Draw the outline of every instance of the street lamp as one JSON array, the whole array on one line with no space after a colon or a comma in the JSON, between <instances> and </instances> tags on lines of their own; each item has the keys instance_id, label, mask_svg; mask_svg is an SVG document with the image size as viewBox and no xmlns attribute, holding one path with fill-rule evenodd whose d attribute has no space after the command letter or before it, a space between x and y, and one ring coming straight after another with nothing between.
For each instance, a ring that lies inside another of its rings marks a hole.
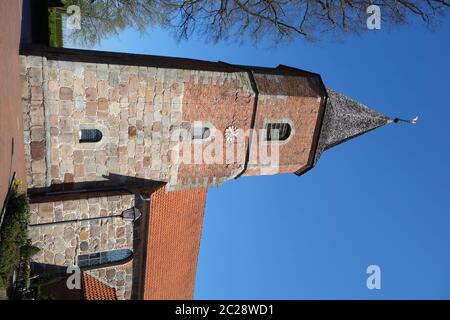
<instances>
[{"instance_id":1,"label":"street lamp","mask_svg":"<svg viewBox=\"0 0 450 320\"><path fill-rule=\"evenodd\" d=\"M120 215L123 220L128 221L136 221L140 218L142 214L140 210L136 207L134 206L130 208L123 211Z\"/></svg>"},{"instance_id":2,"label":"street lamp","mask_svg":"<svg viewBox=\"0 0 450 320\"><path fill-rule=\"evenodd\" d=\"M29 227L38 227L52 225L69 223L73 223L85 221L99 220L104 219L109 219L120 218L125 221L129 221L134 222L138 220L141 216L142 214L140 210L136 207L134 206L130 208L123 211L119 214L115 215L100 217L96 217L81 219L64 220L60 221L49 222L37 224L30 224Z\"/></svg>"}]
</instances>

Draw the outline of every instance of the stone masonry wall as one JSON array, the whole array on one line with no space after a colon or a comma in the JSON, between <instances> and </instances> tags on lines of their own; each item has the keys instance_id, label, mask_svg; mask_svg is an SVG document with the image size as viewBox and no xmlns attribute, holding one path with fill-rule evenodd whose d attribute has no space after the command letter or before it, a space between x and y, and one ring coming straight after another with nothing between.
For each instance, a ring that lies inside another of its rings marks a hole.
<instances>
[{"instance_id":1,"label":"stone masonry wall","mask_svg":"<svg viewBox=\"0 0 450 320\"><path fill-rule=\"evenodd\" d=\"M25 130L29 168L29 187L42 187L54 184L105 180L104 176L113 173L125 176L142 177L156 180L167 181L169 174L168 152L169 148L169 130L181 122L181 104L182 82L175 80L183 78L182 71L150 68L69 62L48 60L43 57L28 56L22 57L24 89L23 94L25 121ZM98 143L79 144L78 140L79 130L83 128L100 129L104 138Z\"/></svg>"},{"instance_id":2,"label":"stone masonry wall","mask_svg":"<svg viewBox=\"0 0 450 320\"><path fill-rule=\"evenodd\" d=\"M46 135L46 127L44 111L44 89L42 86L43 81L42 58L28 58L22 57L21 70L20 76L22 83L22 99L24 127L24 141L27 177L27 183L28 187L42 187L46 186L47 172Z\"/></svg>"},{"instance_id":3,"label":"stone masonry wall","mask_svg":"<svg viewBox=\"0 0 450 320\"><path fill-rule=\"evenodd\" d=\"M250 125L253 100L248 78L245 73L230 73L86 63L48 60L44 57L22 56L22 70L26 152L28 169L28 184L30 188L46 187L63 183L74 183L90 181L105 181L110 172L123 177L135 177L168 182L175 189L212 185L235 176L242 163L231 166L211 166L205 169L203 165L185 166L179 180L179 162L172 157L172 151L179 145L181 138L172 134L180 128L191 130L192 122L207 120L221 130L234 123L246 128ZM104 138L98 143L79 143L79 129L100 129Z\"/></svg>"},{"instance_id":4,"label":"stone masonry wall","mask_svg":"<svg viewBox=\"0 0 450 320\"><path fill-rule=\"evenodd\" d=\"M69 266L75 264L77 255L119 249L133 249L133 223L119 218L76 222L33 227L28 230L34 245L42 249L34 258L34 262L56 266ZM74 200L35 204L31 204L31 224L98 217L105 217L121 213L122 211L131 207L134 196L127 195ZM132 261L123 265L87 271L93 276L115 288L120 299L129 299L131 295L132 273Z\"/></svg>"}]
</instances>

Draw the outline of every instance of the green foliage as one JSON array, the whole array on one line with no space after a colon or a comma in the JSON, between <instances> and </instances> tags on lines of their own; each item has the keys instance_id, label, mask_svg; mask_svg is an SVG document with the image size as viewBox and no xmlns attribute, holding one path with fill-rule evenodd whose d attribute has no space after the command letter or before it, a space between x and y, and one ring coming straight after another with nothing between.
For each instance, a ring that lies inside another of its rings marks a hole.
<instances>
[{"instance_id":1,"label":"green foliage","mask_svg":"<svg viewBox=\"0 0 450 320\"><path fill-rule=\"evenodd\" d=\"M26 259L29 259L35 255L40 251L40 248L37 247L30 244L28 240L28 243L24 246L21 248L21 252L22 256Z\"/></svg>"},{"instance_id":2,"label":"green foliage","mask_svg":"<svg viewBox=\"0 0 450 320\"><path fill-rule=\"evenodd\" d=\"M39 248L31 245L31 239L28 239L26 244L20 248L20 259L19 264L17 270L17 276L13 296L14 299L24 299L25 295L29 293L30 285L30 279L31 269L30 265L31 261L31 257L39 252L40 250Z\"/></svg>"},{"instance_id":3,"label":"green foliage","mask_svg":"<svg viewBox=\"0 0 450 320\"><path fill-rule=\"evenodd\" d=\"M49 8L49 37L50 35L49 43L51 47L63 47L63 30L62 15L61 11L56 8Z\"/></svg>"},{"instance_id":4,"label":"green foliage","mask_svg":"<svg viewBox=\"0 0 450 320\"><path fill-rule=\"evenodd\" d=\"M20 258L20 248L27 244L27 227L29 222L30 214L28 198L25 194L20 194L14 189L8 202L3 222L0 231L0 287L6 287L14 270L18 267ZM28 251L33 252L36 250L28 248Z\"/></svg>"},{"instance_id":5,"label":"green foliage","mask_svg":"<svg viewBox=\"0 0 450 320\"><path fill-rule=\"evenodd\" d=\"M24 292L30 288L30 273L31 275L30 261L28 261L24 259L22 259L19 264L19 266L17 269L17 276L15 286L15 294L13 294L19 298L20 298L21 293Z\"/></svg>"}]
</instances>

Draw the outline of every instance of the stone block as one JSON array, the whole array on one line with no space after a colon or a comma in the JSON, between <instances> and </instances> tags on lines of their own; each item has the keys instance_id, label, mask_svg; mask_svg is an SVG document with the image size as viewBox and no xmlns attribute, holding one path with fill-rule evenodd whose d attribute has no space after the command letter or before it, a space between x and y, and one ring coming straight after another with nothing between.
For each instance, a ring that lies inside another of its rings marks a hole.
<instances>
[{"instance_id":1,"label":"stone block","mask_svg":"<svg viewBox=\"0 0 450 320\"><path fill-rule=\"evenodd\" d=\"M42 105L40 104L34 104L32 103L30 107L30 119L31 125L38 125L43 126L45 121L44 116L44 109Z\"/></svg>"},{"instance_id":2,"label":"stone block","mask_svg":"<svg viewBox=\"0 0 450 320\"><path fill-rule=\"evenodd\" d=\"M43 219L49 220L53 219L54 212L53 211L53 203L51 202L47 202L49 203L40 203L38 206L38 216Z\"/></svg>"},{"instance_id":3,"label":"stone block","mask_svg":"<svg viewBox=\"0 0 450 320\"><path fill-rule=\"evenodd\" d=\"M34 101L43 101L43 91L42 87L38 86L31 86L31 100Z\"/></svg>"},{"instance_id":4,"label":"stone block","mask_svg":"<svg viewBox=\"0 0 450 320\"><path fill-rule=\"evenodd\" d=\"M97 115L97 111L98 105L96 101L89 101L87 102L86 103L86 115L89 116L95 116Z\"/></svg>"},{"instance_id":5,"label":"stone block","mask_svg":"<svg viewBox=\"0 0 450 320\"><path fill-rule=\"evenodd\" d=\"M59 82L61 86L66 87L70 87L73 85L74 79L73 81L74 75L72 70L67 70L63 69L61 70L60 71L60 80Z\"/></svg>"},{"instance_id":6,"label":"stone block","mask_svg":"<svg viewBox=\"0 0 450 320\"><path fill-rule=\"evenodd\" d=\"M45 155L45 141L33 141L35 142L31 142L30 146L31 154L32 159L35 161L44 159Z\"/></svg>"},{"instance_id":7,"label":"stone block","mask_svg":"<svg viewBox=\"0 0 450 320\"><path fill-rule=\"evenodd\" d=\"M62 100L72 100L73 98L73 90L71 88L67 87L61 87L60 90L59 95L59 99Z\"/></svg>"},{"instance_id":8,"label":"stone block","mask_svg":"<svg viewBox=\"0 0 450 320\"><path fill-rule=\"evenodd\" d=\"M101 98L108 98L109 94L109 86L107 81L102 80L97 83L98 97Z\"/></svg>"},{"instance_id":9,"label":"stone block","mask_svg":"<svg viewBox=\"0 0 450 320\"><path fill-rule=\"evenodd\" d=\"M31 129L31 140L34 141L41 141L45 139L45 131L44 127L40 126L33 126Z\"/></svg>"},{"instance_id":10,"label":"stone block","mask_svg":"<svg viewBox=\"0 0 450 320\"><path fill-rule=\"evenodd\" d=\"M94 87L88 87L85 91L85 96L87 101L96 101L97 99L97 89Z\"/></svg>"},{"instance_id":11,"label":"stone block","mask_svg":"<svg viewBox=\"0 0 450 320\"><path fill-rule=\"evenodd\" d=\"M85 86L88 87L92 87L92 88L96 87L97 82L96 77L96 72L88 70L85 70L84 74L84 78Z\"/></svg>"},{"instance_id":12,"label":"stone block","mask_svg":"<svg viewBox=\"0 0 450 320\"><path fill-rule=\"evenodd\" d=\"M75 79L73 85L73 89L74 87L73 93L75 97L82 96L84 96L85 92L85 87L84 80L82 79Z\"/></svg>"},{"instance_id":13,"label":"stone block","mask_svg":"<svg viewBox=\"0 0 450 320\"><path fill-rule=\"evenodd\" d=\"M32 67L28 69L29 80L29 84L32 86L42 86L43 77L42 76L42 68L40 67Z\"/></svg>"},{"instance_id":14,"label":"stone block","mask_svg":"<svg viewBox=\"0 0 450 320\"><path fill-rule=\"evenodd\" d=\"M72 115L74 108L74 102L70 100L71 101L60 101L59 115L64 116L72 116Z\"/></svg>"},{"instance_id":15,"label":"stone block","mask_svg":"<svg viewBox=\"0 0 450 320\"><path fill-rule=\"evenodd\" d=\"M73 173L65 173L64 176L64 183L73 183L74 181L74 177Z\"/></svg>"}]
</instances>

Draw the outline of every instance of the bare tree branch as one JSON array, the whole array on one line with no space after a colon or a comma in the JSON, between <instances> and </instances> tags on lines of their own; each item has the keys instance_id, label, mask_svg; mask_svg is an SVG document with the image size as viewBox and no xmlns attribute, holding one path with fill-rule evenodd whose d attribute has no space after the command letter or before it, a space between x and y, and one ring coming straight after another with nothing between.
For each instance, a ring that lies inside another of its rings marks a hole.
<instances>
[{"instance_id":1,"label":"bare tree branch","mask_svg":"<svg viewBox=\"0 0 450 320\"><path fill-rule=\"evenodd\" d=\"M367 30L366 23L368 16L366 12L367 7L374 4L380 6L384 25L391 26L404 23L419 18L425 25L429 26L437 22L441 16L447 14L450 7L450 0L97 0L93 3L89 0L64 0L66 5L75 4L80 6L82 14L82 29L72 34L74 40L84 45L94 45L111 34L115 34L126 28L134 28L143 33L149 25L172 29L179 39L186 39L195 33L207 40L218 41L233 37L241 40L249 36L257 41L263 38L281 41L299 36L306 39L313 40L325 33L359 33Z\"/></svg>"}]
</instances>

